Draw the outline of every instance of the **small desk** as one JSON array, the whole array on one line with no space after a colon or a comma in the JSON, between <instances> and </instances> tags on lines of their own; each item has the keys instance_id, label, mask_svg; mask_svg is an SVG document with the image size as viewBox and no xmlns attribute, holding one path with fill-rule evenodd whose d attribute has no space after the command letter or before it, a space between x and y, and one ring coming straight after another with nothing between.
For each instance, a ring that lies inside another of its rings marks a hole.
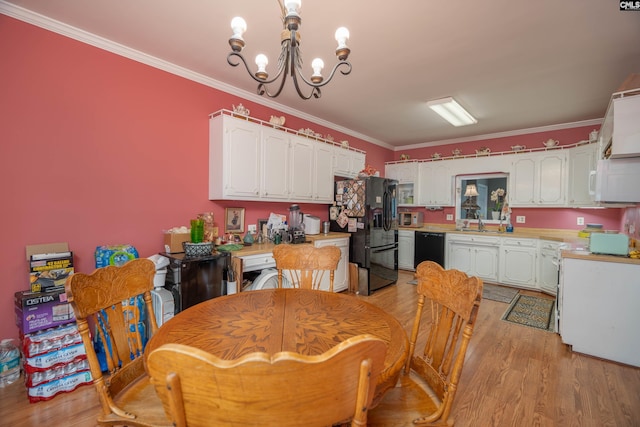
<instances>
[{"instance_id":1,"label":"small desk","mask_svg":"<svg viewBox=\"0 0 640 427\"><path fill-rule=\"evenodd\" d=\"M166 343L179 343L196 347L227 360L232 360L253 352L264 352L272 354L282 351L291 351L306 355L320 355L350 337L366 333L379 337L388 343L385 366L379 378L373 403L374 407L386 391L395 385L403 365L408 355L408 338L401 324L391 315L379 308L352 296L321 291L298 289L270 289L244 292L208 300L187 309L165 323L147 344L145 355Z\"/></svg>"}]
</instances>

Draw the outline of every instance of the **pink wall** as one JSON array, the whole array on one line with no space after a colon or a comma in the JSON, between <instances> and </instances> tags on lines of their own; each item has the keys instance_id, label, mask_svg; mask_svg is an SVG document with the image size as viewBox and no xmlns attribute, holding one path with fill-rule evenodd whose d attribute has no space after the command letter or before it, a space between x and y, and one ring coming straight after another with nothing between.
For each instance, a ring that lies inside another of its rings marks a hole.
<instances>
[{"instance_id":1,"label":"pink wall","mask_svg":"<svg viewBox=\"0 0 640 427\"><path fill-rule=\"evenodd\" d=\"M144 258L162 250L162 230L187 223L200 212L213 211L218 225L222 224L224 207L246 207L246 224L254 224L258 218L267 218L270 212L287 213L289 203L213 202L208 200L208 114L241 103L251 110L251 115L264 120L280 112L101 50L7 17L0 14L0 94L0 180L5 186L0 217L4 226L0 248L0 257L3 261L3 279L0 283L0 338L17 337L13 311L13 293L28 289L28 268L25 255L25 245L67 241L74 252L77 271L90 272L95 268L94 252L97 245L132 244ZM383 172L385 161L398 159L400 154L298 118L287 116L287 126L293 129L309 127L324 134L331 134L337 141L348 139L352 147L367 151L366 163ZM569 209L523 209L518 215L527 215L527 227L556 228L575 228L576 211ZM603 211L579 210L587 222L622 223L620 209ZM327 205L302 204L301 211L327 219ZM464 150L485 146L514 145L506 140L463 144ZM445 223L445 212L427 212L427 221ZM428 157L429 151L416 150L413 158ZM449 147L439 147L432 152L450 153ZM564 143L564 133L552 136ZM629 211L637 223L637 211ZM542 140L538 134L531 141Z\"/></svg>"},{"instance_id":2,"label":"pink wall","mask_svg":"<svg viewBox=\"0 0 640 427\"><path fill-rule=\"evenodd\" d=\"M266 120L282 113L7 17L0 14L0 56L2 60L0 75L0 179L4 186L1 216L3 227L0 256L4 264L0 292L0 338L18 336L14 320L13 293L29 288L25 245L67 241L74 252L76 271L91 272L95 267L94 252L97 245L132 244L144 258L163 249L162 230L185 224L200 212L213 211L217 222L223 224L224 207L246 207L246 224L268 217L270 212L287 213L289 203L212 202L208 200L208 114L243 102L254 117ZM367 162L381 170L391 155L390 151L288 115L286 124L294 129L310 127L322 133L330 133L337 141L347 139L353 147L367 150ZM301 205L301 211L328 218L326 205Z\"/></svg>"}]
</instances>

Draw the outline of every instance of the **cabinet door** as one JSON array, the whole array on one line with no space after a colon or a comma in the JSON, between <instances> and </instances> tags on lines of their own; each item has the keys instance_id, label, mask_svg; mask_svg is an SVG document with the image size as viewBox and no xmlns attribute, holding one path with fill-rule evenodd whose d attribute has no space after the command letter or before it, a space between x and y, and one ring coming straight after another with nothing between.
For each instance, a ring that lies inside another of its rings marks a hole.
<instances>
[{"instance_id":1,"label":"cabinet door","mask_svg":"<svg viewBox=\"0 0 640 427\"><path fill-rule=\"evenodd\" d=\"M334 149L334 175L342 177L353 178L351 164L351 157L349 149L335 146Z\"/></svg>"},{"instance_id":2,"label":"cabinet door","mask_svg":"<svg viewBox=\"0 0 640 427\"><path fill-rule=\"evenodd\" d=\"M415 231L411 230L398 230L398 268L406 270L414 270L414 254L415 248L414 244L415 240Z\"/></svg>"},{"instance_id":3,"label":"cabinet door","mask_svg":"<svg viewBox=\"0 0 640 427\"><path fill-rule=\"evenodd\" d=\"M426 206L449 206L453 205L453 189L454 185L449 165L451 161L436 161L432 162L424 162L419 165L419 191L418 204Z\"/></svg>"},{"instance_id":4,"label":"cabinet door","mask_svg":"<svg viewBox=\"0 0 640 427\"><path fill-rule=\"evenodd\" d=\"M349 283L349 238L340 238L336 239L320 240L315 241L314 246L317 247L323 247L332 245L338 247L341 251L341 258L334 274L334 292L340 292L348 289ZM329 276L326 274L322 281L321 288L325 290L329 289Z\"/></svg>"},{"instance_id":5,"label":"cabinet door","mask_svg":"<svg viewBox=\"0 0 640 427\"><path fill-rule=\"evenodd\" d=\"M351 151L351 173L353 177L356 177L360 171L364 170L366 165L366 155L364 152L356 151Z\"/></svg>"},{"instance_id":6,"label":"cabinet door","mask_svg":"<svg viewBox=\"0 0 640 427\"><path fill-rule=\"evenodd\" d=\"M290 191L290 136L284 132L264 128L262 138L262 177L261 196L266 199L277 200L284 200L288 199Z\"/></svg>"},{"instance_id":7,"label":"cabinet door","mask_svg":"<svg viewBox=\"0 0 640 427\"><path fill-rule=\"evenodd\" d=\"M570 149L568 155L568 205L574 207L587 207L595 205L595 193L591 195L591 188L595 189L594 185L591 181L595 177L590 173L596 169L596 148L597 144L593 143Z\"/></svg>"},{"instance_id":8,"label":"cabinet door","mask_svg":"<svg viewBox=\"0 0 640 427\"><path fill-rule=\"evenodd\" d=\"M499 261L500 267L500 283L512 284L529 288L537 289L536 279L537 259L537 242L533 240L516 241L511 244L503 244ZM517 243L522 243L521 247Z\"/></svg>"},{"instance_id":9,"label":"cabinet door","mask_svg":"<svg viewBox=\"0 0 640 427\"><path fill-rule=\"evenodd\" d=\"M333 171L332 167L333 163L333 156L334 152L331 145L319 142L315 144L315 150L314 155L315 159L314 168L314 177L313 179L314 189L313 193L315 202L320 202L331 203L333 199L334 186Z\"/></svg>"},{"instance_id":10,"label":"cabinet door","mask_svg":"<svg viewBox=\"0 0 640 427\"><path fill-rule=\"evenodd\" d=\"M530 206L534 205L535 201L536 162L533 158L522 155L516 155L519 157L512 162L511 181L509 187L509 198L511 206Z\"/></svg>"},{"instance_id":11,"label":"cabinet door","mask_svg":"<svg viewBox=\"0 0 640 427\"><path fill-rule=\"evenodd\" d=\"M540 157L538 160L538 176L537 183L538 202L540 205L553 206L563 206L566 202L566 153L563 151L556 151Z\"/></svg>"},{"instance_id":12,"label":"cabinet door","mask_svg":"<svg viewBox=\"0 0 640 427\"><path fill-rule=\"evenodd\" d=\"M290 182L291 188L290 199L293 201L309 201L313 200L314 190L314 141L303 137L293 136L291 139L291 160L290 164L291 170L291 178Z\"/></svg>"},{"instance_id":13,"label":"cabinet door","mask_svg":"<svg viewBox=\"0 0 640 427\"><path fill-rule=\"evenodd\" d=\"M260 126L253 123L237 120L226 126L223 139L223 162L224 174L223 191L225 196L255 199L259 197L260 183L260 159L261 131ZM233 118L227 118L230 122Z\"/></svg>"},{"instance_id":14,"label":"cabinet door","mask_svg":"<svg viewBox=\"0 0 640 427\"><path fill-rule=\"evenodd\" d=\"M477 276L485 280L496 282L498 279L498 248L489 246L475 246L471 248L473 260L473 265L472 276Z\"/></svg>"},{"instance_id":15,"label":"cabinet door","mask_svg":"<svg viewBox=\"0 0 640 427\"><path fill-rule=\"evenodd\" d=\"M457 269L469 275L473 275L473 260L470 246L455 243L450 243L446 259L447 269Z\"/></svg>"}]
</instances>

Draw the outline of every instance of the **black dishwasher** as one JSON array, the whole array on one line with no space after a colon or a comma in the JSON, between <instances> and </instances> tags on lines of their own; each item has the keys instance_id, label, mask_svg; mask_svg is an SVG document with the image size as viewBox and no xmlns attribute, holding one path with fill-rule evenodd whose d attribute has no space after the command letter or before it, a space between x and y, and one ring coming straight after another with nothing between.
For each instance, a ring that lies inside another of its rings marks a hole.
<instances>
[{"instance_id":1,"label":"black dishwasher","mask_svg":"<svg viewBox=\"0 0 640 427\"><path fill-rule=\"evenodd\" d=\"M436 262L444 268L445 258L445 233L439 232L430 232L416 231L415 234L414 269L423 261L427 260Z\"/></svg>"}]
</instances>

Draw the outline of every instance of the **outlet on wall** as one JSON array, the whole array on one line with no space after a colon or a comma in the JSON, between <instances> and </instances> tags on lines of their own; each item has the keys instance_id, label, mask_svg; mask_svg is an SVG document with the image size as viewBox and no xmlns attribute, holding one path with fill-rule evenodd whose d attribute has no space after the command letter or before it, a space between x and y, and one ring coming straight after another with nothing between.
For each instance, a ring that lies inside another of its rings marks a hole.
<instances>
[{"instance_id":1,"label":"outlet on wall","mask_svg":"<svg viewBox=\"0 0 640 427\"><path fill-rule=\"evenodd\" d=\"M448 221L452 221L453 219L453 214L447 214L446 216L446 220Z\"/></svg>"},{"instance_id":2,"label":"outlet on wall","mask_svg":"<svg viewBox=\"0 0 640 427\"><path fill-rule=\"evenodd\" d=\"M525 223L526 216L525 218L525 216L516 216L516 223Z\"/></svg>"},{"instance_id":3,"label":"outlet on wall","mask_svg":"<svg viewBox=\"0 0 640 427\"><path fill-rule=\"evenodd\" d=\"M584 217L577 217L577 225L584 225Z\"/></svg>"}]
</instances>

